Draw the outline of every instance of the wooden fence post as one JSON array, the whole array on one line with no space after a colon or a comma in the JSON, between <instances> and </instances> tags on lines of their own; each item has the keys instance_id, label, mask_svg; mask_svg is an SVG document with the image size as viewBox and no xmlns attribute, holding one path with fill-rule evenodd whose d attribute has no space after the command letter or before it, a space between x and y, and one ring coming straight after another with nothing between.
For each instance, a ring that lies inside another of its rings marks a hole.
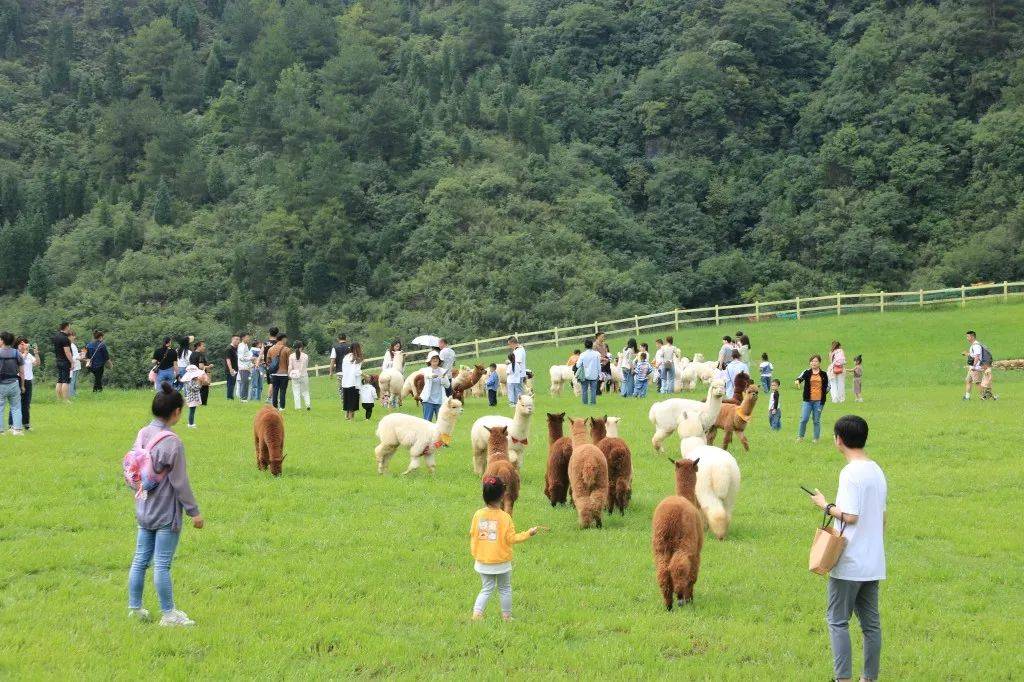
<instances>
[{"instance_id":1,"label":"wooden fence post","mask_svg":"<svg viewBox=\"0 0 1024 682\"><path fill-rule=\"evenodd\" d=\"M635 331L638 336L640 332L639 322L639 318L638 316L634 316L635 327Z\"/></svg>"},{"instance_id":2,"label":"wooden fence post","mask_svg":"<svg viewBox=\"0 0 1024 682\"><path fill-rule=\"evenodd\" d=\"M841 294L837 292L836 297L836 308L837 316L841 316Z\"/></svg>"},{"instance_id":3,"label":"wooden fence post","mask_svg":"<svg viewBox=\"0 0 1024 682\"><path fill-rule=\"evenodd\" d=\"M965 286L961 284L961 308L965 307Z\"/></svg>"},{"instance_id":4,"label":"wooden fence post","mask_svg":"<svg viewBox=\"0 0 1024 682\"><path fill-rule=\"evenodd\" d=\"M474 345L475 357L479 358L480 354L479 344L479 340L478 339L474 339Z\"/></svg>"},{"instance_id":5,"label":"wooden fence post","mask_svg":"<svg viewBox=\"0 0 1024 682\"><path fill-rule=\"evenodd\" d=\"M595 321L594 324L594 330L595 336L598 332L599 334L599 326L597 321Z\"/></svg>"},{"instance_id":6,"label":"wooden fence post","mask_svg":"<svg viewBox=\"0 0 1024 682\"><path fill-rule=\"evenodd\" d=\"M760 306L759 301L755 301L755 321L758 322L760 321L760 312L759 308Z\"/></svg>"},{"instance_id":7,"label":"wooden fence post","mask_svg":"<svg viewBox=\"0 0 1024 682\"><path fill-rule=\"evenodd\" d=\"M800 301L800 297L798 295L795 299L796 315L798 320L801 319Z\"/></svg>"},{"instance_id":8,"label":"wooden fence post","mask_svg":"<svg viewBox=\"0 0 1024 682\"><path fill-rule=\"evenodd\" d=\"M884 299L885 295L884 291L880 291L879 293L880 301L880 312L884 314L884 304L885 300Z\"/></svg>"},{"instance_id":9,"label":"wooden fence post","mask_svg":"<svg viewBox=\"0 0 1024 682\"><path fill-rule=\"evenodd\" d=\"M923 308L924 302L924 300L923 289L919 289L919 306Z\"/></svg>"},{"instance_id":10,"label":"wooden fence post","mask_svg":"<svg viewBox=\"0 0 1024 682\"><path fill-rule=\"evenodd\" d=\"M1004 302L1008 301L1008 282L1004 280L1003 287L1003 292Z\"/></svg>"},{"instance_id":11,"label":"wooden fence post","mask_svg":"<svg viewBox=\"0 0 1024 682\"><path fill-rule=\"evenodd\" d=\"M559 329L557 326L554 331L554 342L556 347L560 346L559 345Z\"/></svg>"},{"instance_id":12,"label":"wooden fence post","mask_svg":"<svg viewBox=\"0 0 1024 682\"><path fill-rule=\"evenodd\" d=\"M679 314L680 310L678 308L674 310L674 322L675 330L678 331L679 329Z\"/></svg>"},{"instance_id":13,"label":"wooden fence post","mask_svg":"<svg viewBox=\"0 0 1024 682\"><path fill-rule=\"evenodd\" d=\"M716 326L720 324L719 313L719 306L717 303L715 306L715 322Z\"/></svg>"}]
</instances>

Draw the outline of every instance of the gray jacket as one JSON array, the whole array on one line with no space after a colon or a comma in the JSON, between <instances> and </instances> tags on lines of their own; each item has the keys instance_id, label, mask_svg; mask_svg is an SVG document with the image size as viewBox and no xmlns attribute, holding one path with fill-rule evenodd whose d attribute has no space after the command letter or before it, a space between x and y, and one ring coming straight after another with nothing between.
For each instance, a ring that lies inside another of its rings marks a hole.
<instances>
[{"instance_id":1,"label":"gray jacket","mask_svg":"<svg viewBox=\"0 0 1024 682\"><path fill-rule=\"evenodd\" d=\"M173 531L181 531L182 509L191 517L197 516L200 512L189 482L183 444L176 435L165 439L158 443L151 454L153 458L153 466L157 473L168 472L157 487L148 493L146 499L136 499L136 517L139 527L149 530L155 530L170 525ZM155 420L139 431L136 443L138 447L145 447L159 431L171 430L166 424L159 420Z\"/></svg>"}]
</instances>

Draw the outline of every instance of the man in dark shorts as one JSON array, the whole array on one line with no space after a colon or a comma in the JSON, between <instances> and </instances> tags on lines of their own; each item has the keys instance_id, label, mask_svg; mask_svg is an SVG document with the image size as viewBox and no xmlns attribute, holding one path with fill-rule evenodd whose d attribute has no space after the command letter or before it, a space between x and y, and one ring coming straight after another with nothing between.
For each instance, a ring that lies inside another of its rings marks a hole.
<instances>
[{"instance_id":1,"label":"man in dark shorts","mask_svg":"<svg viewBox=\"0 0 1024 682\"><path fill-rule=\"evenodd\" d=\"M53 338L56 365L56 393L58 401L70 402L69 397L72 361L71 343L68 334L70 330L70 323L65 321L61 323L58 331Z\"/></svg>"}]
</instances>

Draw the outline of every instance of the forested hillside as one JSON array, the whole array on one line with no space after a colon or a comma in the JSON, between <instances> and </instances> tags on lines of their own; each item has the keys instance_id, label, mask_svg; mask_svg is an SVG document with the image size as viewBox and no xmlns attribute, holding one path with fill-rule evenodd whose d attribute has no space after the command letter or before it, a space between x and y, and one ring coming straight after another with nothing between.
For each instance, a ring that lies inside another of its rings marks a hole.
<instances>
[{"instance_id":1,"label":"forested hillside","mask_svg":"<svg viewBox=\"0 0 1024 682\"><path fill-rule=\"evenodd\" d=\"M781 0L367 0L356 2L301 0L0 0L0 326L39 335L67 317L81 330L104 327L113 350L138 354L158 336L193 332L222 344L231 329L273 321L320 344L339 327L373 341L427 330L457 338L711 302L866 289L890 289L1024 277L1024 0L937 2ZM120 365L115 376L121 383L142 380L140 367Z\"/></svg>"}]
</instances>

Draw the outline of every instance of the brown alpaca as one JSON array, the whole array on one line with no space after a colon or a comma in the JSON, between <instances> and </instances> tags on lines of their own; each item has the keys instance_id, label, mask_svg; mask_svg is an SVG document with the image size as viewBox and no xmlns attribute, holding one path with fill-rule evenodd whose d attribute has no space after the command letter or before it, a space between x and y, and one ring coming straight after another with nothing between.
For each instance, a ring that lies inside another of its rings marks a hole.
<instances>
[{"instance_id":1,"label":"brown alpaca","mask_svg":"<svg viewBox=\"0 0 1024 682\"><path fill-rule=\"evenodd\" d=\"M744 391L741 405L723 404L715 423L707 433L707 443L713 446L719 428L725 431L722 449L728 450L734 433L736 433L745 450L749 452L749 445L744 432L752 414L758 398L759 390L756 385L750 384Z\"/></svg>"},{"instance_id":2,"label":"brown alpaca","mask_svg":"<svg viewBox=\"0 0 1024 682\"><path fill-rule=\"evenodd\" d=\"M279 476L282 470L284 439L285 432L283 419L278 411L270 406L264 406L256 415L254 421L254 436L257 466L259 470L265 470L269 467L271 473L275 476Z\"/></svg>"},{"instance_id":3,"label":"brown alpaca","mask_svg":"<svg viewBox=\"0 0 1024 682\"><path fill-rule=\"evenodd\" d=\"M511 514L518 497L520 488L520 478L517 468L509 461L508 448L508 427L494 427L488 429L489 433L488 446L488 464L483 477L493 476L499 478L505 485L505 492L502 498L502 508L506 513Z\"/></svg>"},{"instance_id":4,"label":"brown alpaca","mask_svg":"<svg viewBox=\"0 0 1024 682\"><path fill-rule=\"evenodd\" d=\"M666 608L672 611L674 594L680 605L693 601L693 589L698 577L704 533L702 519L695 495L695 487L699 458L694 460L683 459L674 462L676 475L676 495L667 497L656 507L652 522L652 547L656 568L657 581L662 593Z\"/></svg>"},{"instance_id":5,"label":"brown alpaca","mask_svg":"<svg viewBox=\"0 0 1024 682\"><path fill-rule=\"evenodd\" d=\"M549 454L545 479L545 493L553 507L559 504L565 504L569 487L569 480L568 467L572 452L572 443L571 438L563 436L563 421L565 417L565 412L558 414L547 413L548 427Z\"/></svg>"},{"instance_id":6,"label":"brown alpaca","mask_svg":"<svg viewBox=\"0 0 1024 682\"><path fill-rule=\"evenodd\" d=\"M592 437L598 447L606 457L608 468L608 512L612 513L617 506L621 515L624 515L624 510L629 504L631 497L632 465L630 449L625 441L618 437L618 418L605 416L602 420L597 418L592 419ZM614 432L612 436L605 435L611 430L614 425ZM601 438L597 440L599 433Z\"/></svg>"},{"instance_id":7,"label":"brown alpaca","mask_svg":"<svg viewBox=\"0 0 1024 682\"><path fill-rule=\"evenodd\" d=\"M729 404L738 405L742 403L744 393L747 387L752 384L752 379L746 372L742 372L734 378L734 391L732 395L723 399L723 404Z\"/></svg>"},{"instance_id":8,"label":"brown alpaca","mask_svg":"<svg viewBox=\"0 0 1024 682\"><path fill-rule=\"evenodd\" d=\"M453 374L453 378L451 388L453 397L462 401L464 393L475 385L485 373L485 369L483 365L476 364L472 371L461 371L457 374Z\"/></svg>"},{"instance_id":9,"label":"brown alpaca","mask_svg":"<svg viewBox=\"0 0 1024 682\"><path fill-rule=\"evenodd\" d=\"M608 468L606 458L599 448L588 441L586 419L570 419L573 448L568 468L572 498L577 510L581 528L589 528L592 524L602 528L602 512L607 503L608 487Z\"/></svg>"},{"instance_id":10,"label":"brown alpaca","mask_svg":"<svg viewBox=\"0 0 1024 682\"><path fill-rule=\"evenodd\" d=\"M420 397L424 388L425 382L425 377L419 372L413 376L414 396L417 406L422 405L422 401Z\"/></svg>"}]
</instances>

